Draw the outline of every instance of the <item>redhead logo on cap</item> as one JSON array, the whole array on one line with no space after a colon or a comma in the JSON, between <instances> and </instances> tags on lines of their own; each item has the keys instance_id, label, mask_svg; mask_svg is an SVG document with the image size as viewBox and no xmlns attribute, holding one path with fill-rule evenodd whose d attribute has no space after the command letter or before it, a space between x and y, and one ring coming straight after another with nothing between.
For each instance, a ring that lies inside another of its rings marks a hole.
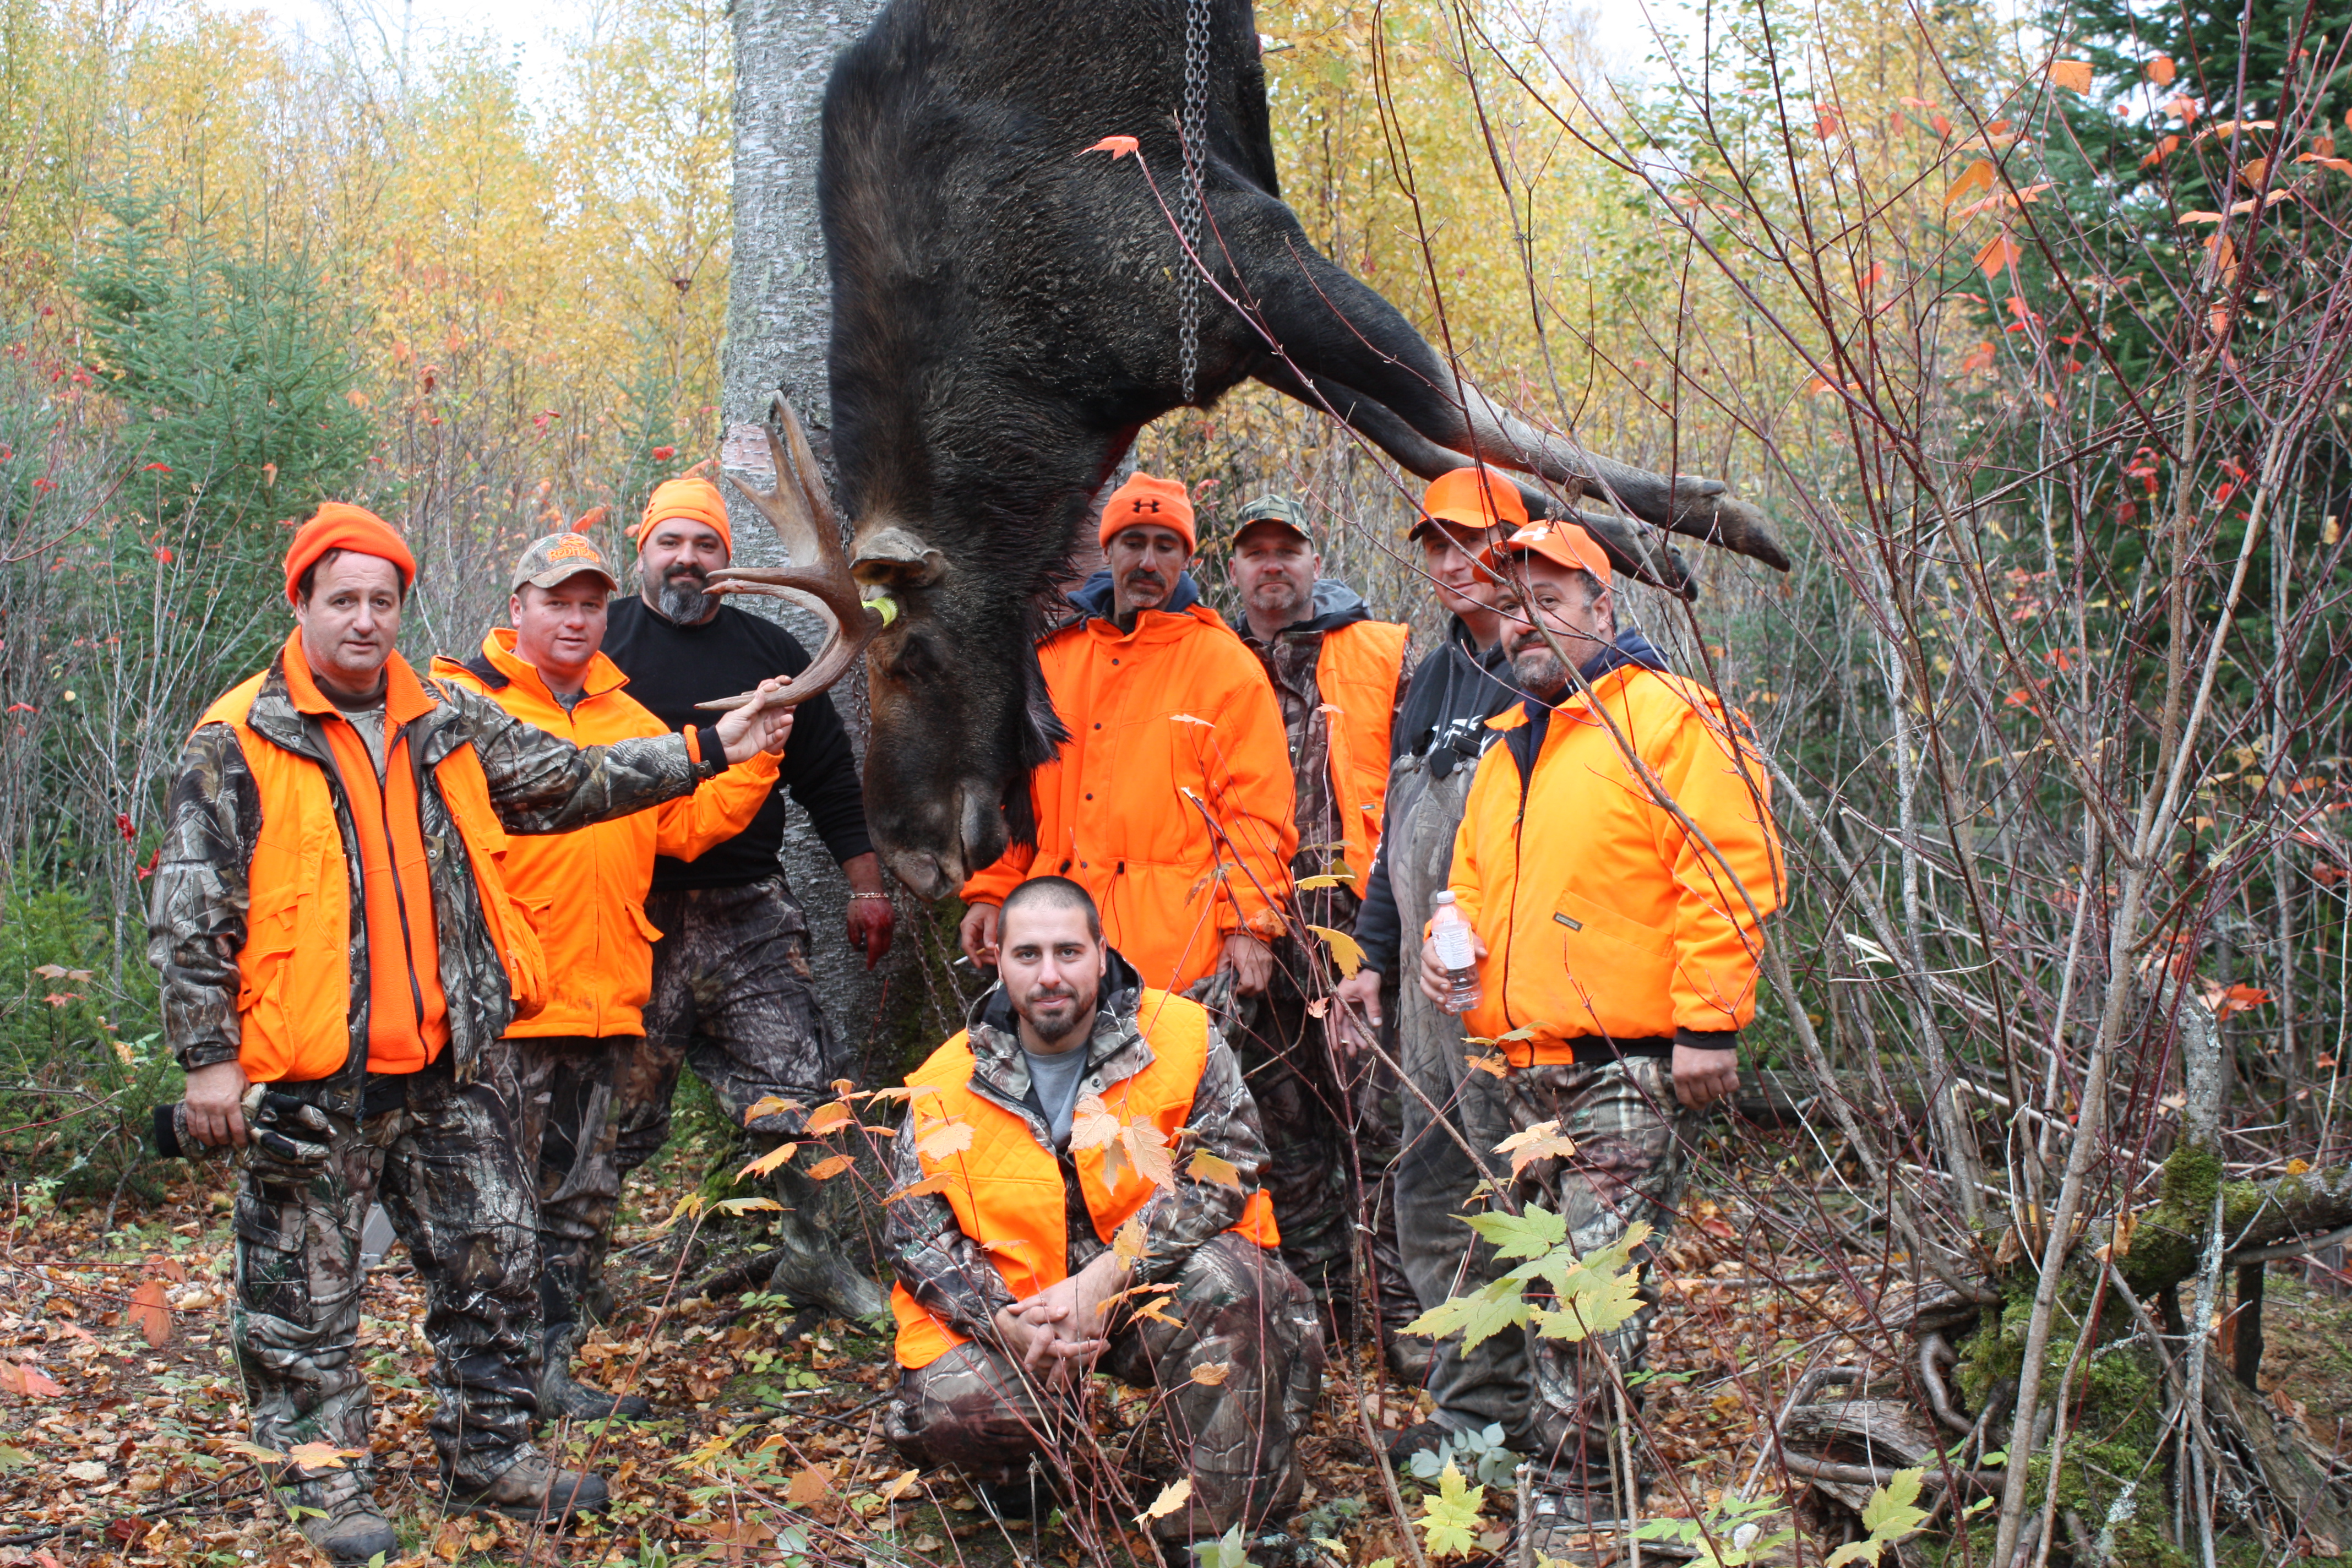
<instances>
[{"instance_id":1,"label":"redhead logo on cap","mask_svg":"<svg viewBox=\"0 0 2352 1568\"><path fill-rule=\"evenodd\" d=\"M604 557L587 540L575 537L565 538L547 552L551 563L577 560L602 565Z\"/></svg>"}]
</instances>

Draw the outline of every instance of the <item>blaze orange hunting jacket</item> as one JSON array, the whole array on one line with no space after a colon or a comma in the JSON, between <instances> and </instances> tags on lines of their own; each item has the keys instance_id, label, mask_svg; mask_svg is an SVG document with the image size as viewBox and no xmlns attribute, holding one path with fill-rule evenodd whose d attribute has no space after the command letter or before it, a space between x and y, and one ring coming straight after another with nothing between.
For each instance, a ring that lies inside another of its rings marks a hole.
<instances>
[{"instance_id":1,"label":"blaze orange hunting jacket","mask_svg":"<svg viewBox=\"0 0 2352 1568\"><path fill-rule=\"evenodd\" d=\"M1391 725L1408 640L1408 628L1398 624L1362 620L1325 634L1318 662L1316 685L1328 709L1330 782L1344 836L1344 861L1359 897L1369 886L1380 834L1390 771Z\"/></svg>"},{"instance_id":2,"label":"blaze orange hunting jacket","mask_svg":"<svg viewBox=\"0 0 2352 1568\"><path fill-rule=\"evenodd\" d=\"M547 1001L536 1016L509 1026L508 1036L534 1037L641 1036L641 1009L649 995L653 942L661 937L644 910L656 854L688 860L741 832L757 814L776 782L781 758L761 752L700 785L692 795L634 815L560 835L514 837L507 846L503 874L513 895L528 910L547 955ZM481 693L519 720L582 747L669 734L667 726L623 690L627 679L600 652L590 664L582 698L567 713L534 667L514 653L517 633L501 627L486 636L478 659L435 659L434 678Z\"/></svg>"},{"instance_id":3,"label":"blaze orange hunting jacket","mask_svg":"<svg viewBox=\"0 0 2352 1568\"><path fill-rule=\"evenodd\" d=\"M975 1056L967 1033L958 1033L908 1077L910 1125L925 1180L935 1180L963 1236L978 1243L1016 1301L1067 1279L1070 1216L1060 1163L1023 1118L973 1089ZM1209 1053L1209 1016L1198 1004L1145 989L1136 1007L1150 1058L1140 1070L1103 1089L1103 1105L1121 1127L1147 1120L1171 1151L1190 1119ZM1160 1189L1129 1160L1111 1168L1105 1145L1074 1149L1071 1158L1097 1238L1106 1244ZM925 1366L967 1339L925 1309L901 1282L892 1291L898 1363L910 1369ZM1269 1197L1263 1188L1254 1189L1230 1231L1263 1247L1280 1245Z\"/></svg>"},{"instance_id":4,"label":"blaze orange hunting jacket","mask_svg":"<svg viewBox=\"0 0 2352 1568\"><path fill-rule=\"evenodd\" d=\"M1269 939L1278 934L1297 841L1293 777L1280 707L1259 661L1211 608L1195 603L1180 611L1145 611L1127 634L1105 615L1093 615L1046 637L1038 650L1049 693L1070 738L1030 782L1039 834L1034 849L1017 845L964 885L966 902L997 903L1030 876L1062 875L1085 886L1100 908L1106 936L1152 987L1181 993L1217 967L1223 936L1245 929Z\"/></svg>"},{"instance_id":5,"label":"blaze orange hunting jacket","mask_svg":"<svg viewBox=\"0 0 2352 1568\"><path fill-rule=\"evenodd\" d=\"M1459 910L1486 943L1481 1005L1464 1016L1469 1034L1492 1039L1526 1028L1529 1036L1502 1044L1514 1066L1575 1061L1580 1042L1605 1056L1618 1045L1658 1052L1681 1031L1713 1037L1743 1027L1752 1016L1762 935L1759 921L1778 907L1780 867L1765 774L1713 694L1675 675L1627 664L1597 677L1591 691L1650 775L1722 854L1719 862L1656 799L1589 699L1572 692L1535 723L1525 701L1489 721L1502 735L1479 762L1456 840L1450 880Z\"/></svg>"}]
</instances>

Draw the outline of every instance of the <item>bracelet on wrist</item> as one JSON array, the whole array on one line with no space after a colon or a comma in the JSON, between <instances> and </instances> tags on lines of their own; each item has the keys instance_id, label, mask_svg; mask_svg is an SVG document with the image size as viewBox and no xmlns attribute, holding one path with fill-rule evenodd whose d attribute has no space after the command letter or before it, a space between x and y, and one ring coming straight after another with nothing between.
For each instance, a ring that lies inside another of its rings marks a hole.
<instances>
[{"instance_id":1,"label":"bracelet on wrist","mask_svg":"<svg viewBox=\"0 0 2352 1568\"><path fill-rule=\"evenodd\" d=\"M891 896L883 892L864 892L853 891L848 895L849 900L875 900L888 901Z\"/></svg>"}]
</instances>

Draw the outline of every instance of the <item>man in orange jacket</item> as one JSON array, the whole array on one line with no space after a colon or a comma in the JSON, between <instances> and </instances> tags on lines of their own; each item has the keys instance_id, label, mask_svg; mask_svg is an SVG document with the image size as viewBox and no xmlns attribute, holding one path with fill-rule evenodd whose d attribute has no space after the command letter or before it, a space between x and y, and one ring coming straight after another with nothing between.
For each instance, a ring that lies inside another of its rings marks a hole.
<instances>
[{"instance_id":1,"label":"man in orange jacket","mask_svg":"<svg viewBox=\"0 0 2352 1568\"><path fill-rule=\"evenodd\" d=\"M1033 1456L1046 1455L1045 1479L1066 1483L1100 1460L1102 1480L1116 1485L1122 1456L1099 1449L1068 1385L1096 1363L1129 1385L1156 1388L1190 1497L1150 1523L1170 1561L1190 1564L1186 1543L1278 1522L1303 1490L1297 1446L1318 1394L1324 1348L1312 1302L1280 1260L1271 1207L1256 1179L1266 1155L1250 1091L1212 1015L1191 1000L1149 986L1108 942L1094 903L1074 881L1049 875L1009 890L998 923L1000 984L975 1006L972 1022L908 1078L908 1109L894 1146L886 1241L897 1268L898 1392L887 1417L888 1436L912 1464L961 1466L995 1510L1027 1517L1043 1506Z\"/></svg>"},{"instance_id":2,"label":"man in orange jacket","mask_svg":"<svg viewBox=\"0 0 2352 1568\"><path fill-rule=\"evenodd\" d=\"M1243 996L1262 994L1272 974L1271 941L1281 933L1297 834L1292 819L1293 781L1279 708L1258 661L1201 597L1187 568L1197 546L1193 509L1182 483L1138 472L1108 500L1098 532L1109 563L1072 596L1082 618L1046 637L1038 651L1049 692L1070 738L1030 782L1038 835L1034 848L1018 846L966 882L960 944L977 965L996 963L998 905L1030 876L1062 875L1087 889L1111 940L1151 986L1181 993L1219 973Z\"/></svg>"},{"instance_id":3,"label":"man in orange jacket","mask_svg":"<svg viewBox=\"0 0 2352 1568\"><path fill-rule=\"evenodd\" d=\"M680 801L568 834L514 839L503 866L509 889L530 912L547 956L549 998L538 1015L509 1026L521 1098L524 1165L537 1180L542 1324L539 1417L642 1418L652 1412L642 1396L612 1394L576 1382L570 1373L588 1272L607 1246L622 1185L614 1076L618 1048L643 1037L642 1010L649 995L655 929L645 910L656 854L686 861L743 830L765 803L778 775L779 758L761 751ZM435 678L486 697L522 721L582 746L663 736L669 728L625 692L626 679L601 652L607 600L619 583L600 550L580 532L540 538L525 551L513 574L509 627L490 631L472 660L436 659Z\"/></svg>"},{"instance_id":4,"label":"man in orange jacket","mask_svg":"<svg viewBox=\"0 0 2352 1568\"><path fill-rule=\"evenodd\" d=\"M1782 872L1764 775L1737 721L1707 689L1674 675L1639 631L1617 626L1608 558L1586 531L1568 521L1525 527L1487 555L1504 583L1497 605L1515 678L1530 697L1491 721L1499 737L1480 761L1454 849L1450 889L1473 932L1481 996L1460 1020L1471 1036L1497 1041L1507 1060L1507 1106L1514 1132L1565 1138L1573 1152L1526 1164L1518 1195L1566 1217L1568 1241L1580 1256L1620 1240L1635 1222L1664 1231L1678 1204L1698 1113L1738 1087L1737 1033L1752 1017L1764 921L1780 903ZM1601 1356L1625 1373L1640 1369L1656 1303L1646 1246L1638 1250L1643 1304L1622 1327L1578 1343L1529 1331L1534 1387L1526 1435L1548 1470L1534 1507L1535 1552L1558 1556L1585 1523L1613 1517L1609 1458L1616 1383ZM1419 985L1433 1003L1448 996L1450 978L1432 937L1423 944Z\"/></svg>"},{"instance_id":5,"label":"man in orange jacket","mask_svg":"<svg viewBox=\"0 0 2352 1568\"><path fill-rule=\"evenodd\" d=\"M425 1286L436 1405L431 1427L451 1506L536 1520L603 1506L602 1478L557 1468L529 1441L536 1405L538 1261L508 1025L544 1004L546 964L530 920L502 874L509 834L558 834L670 801L763 747L780 750L790 721L762 699L701 732L579 749L474 696L418 677L394 648L415 561L395 531L363 509L331 502L296 533L284 566L296 627L270 666L214 703L193 733L170 789L149 925L167 1041L185 1071L188 1131L200 1143L252 1143L239 1180L232 1342L257 1444L282 1454L323 1447L332 1458L278 1468L309 1537L333 1563L356 1565L398 1550L373 1495L368 1379L356 1352L362 1288L361 1225L379 1193Z\"/></svg>"},{"instance_id":6,"label":"man in orange jacket","mask_svg":"<svg viewBox=\"0 0 2352 1568\"><path fill-rule=\"evenodd\" d=\"M1362 598L1343 583L1321 576L1321 560L1306 508L1291 497L1269 492L1242 509L1228 567L1244 612L1243 640L1267 674L1280 706L1296 785L1293 818L1300 839L1292 865L1301 921L1351 934L1378 845L1389 771L1391 725L1408 690L1408 627L1373 619ZM1275 974L1255 1024L1235 1041L1269 1136L1272 1162L1265 1179L1283 1226L1285 1260L1341 1323L1349 1311L1357 1216L1371 1225L1374 1312L1365 1321L1410 1373L1427 1342L1393 1337L1418 1311L1398 1252L1388 1170L1396 1152L1396 1086L1370 1053L1343 1053L1309 1006L1340 977L1333 959L1313 960L1295 939L1277 942ZM1369 1215L1355 1177L1360 1170L1372 1197Z\"/></svg>"}]
</instances>

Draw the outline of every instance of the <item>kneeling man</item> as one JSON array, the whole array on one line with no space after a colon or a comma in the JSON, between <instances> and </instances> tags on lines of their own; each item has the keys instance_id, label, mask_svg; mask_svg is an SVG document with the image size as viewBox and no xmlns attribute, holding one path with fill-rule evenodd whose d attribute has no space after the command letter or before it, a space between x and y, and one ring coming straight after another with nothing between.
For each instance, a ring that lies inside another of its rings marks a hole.
<instances>
[{"instance_id":1,"label":"kneeling man","mask_svg":"<svg viewBox=\"0 0 2352 1568\"><path fill-rule=\"evenodd\" d=\"M1228 1047L1203 1007L1142 984L1132 966L1104 942L1097 906L1075 881L1046 876L1013 887L1001 906L998 986L979 1004L974 1021L907 1079L913 1094L896 1142L888 1231L901 1381L890 1420L890 1438L912 1463L958 1465L992 1492L1044 1451L1064 1469L1085 1439L1071 1386L1097 1364L1130 1385L1159 1388L1171 1447L1193 1483L1187 1503L1152 1526L1173 1557L1191 1541L1279 1521L1302 1493L1296 1444L1318 1393L1324 1350L1314 1304L1281 1261L1270 1203L1255 1180L1266 1159L1255 1107ZM1167 1159L1151 1158L1155 1132Z\"/></svg>"}]
</instances>

